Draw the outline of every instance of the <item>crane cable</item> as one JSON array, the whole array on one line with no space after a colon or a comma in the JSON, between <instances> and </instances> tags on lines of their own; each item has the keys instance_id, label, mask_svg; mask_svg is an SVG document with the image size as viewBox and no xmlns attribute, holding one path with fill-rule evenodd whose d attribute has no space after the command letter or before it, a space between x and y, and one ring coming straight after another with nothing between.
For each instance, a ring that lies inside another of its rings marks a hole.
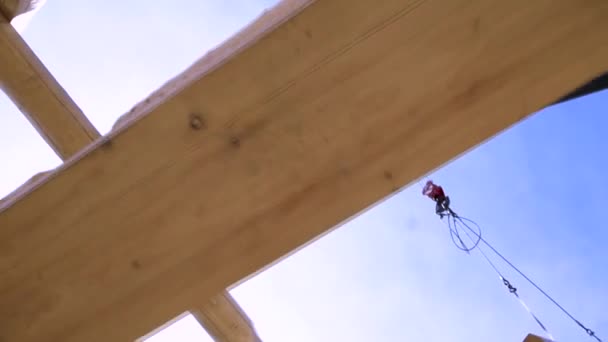
<instances>
[{"instance_id":1,"label":"crane cable","mask_svg":"<svg viewBox=\"0 0 608 342\"><path fill-rule=\"evenodd\" d=\"M481 239L481 235L476 233L478 240L474 240L470 233L466 230L464 231L467 236L474 244L472 247L466 249L467 252L477 248L482 256L497 274L502 282L507 288L509 292L514 295L521 304L537 323L551 340L554 340L553 336L546 327L534 313L521 297L519 295L516 288L510 282L502 273L486 254L481 247L477 247ZM465 219L472 222L472 221L458 216L454 214L455 215L449 215L453 223L453 228L448 218L448 226L452 236L452 231L455 231L454 235L459 235L457 225L457 219L466 227L470 229L468 225L461 220Z\"/></svg>"},{"instance_id":2,"label":"crane cable","mask_svg":"<svg viewBox=\"0 0 608 342\"><path fill-rule=\"evenodd\" d=\"M603 342L595 333L594 331L588 328L577 319L540 287L504 256L486 240L481 235L481 227L474 221L456 214L451 208L447 208L448 212L448 225L452 241L456 247L468 253L474 249L478 249L484 258L498 275L502 282L508 289L510 293L514 294L522 305L531 315L539 325L549 336L553 340L552 336L544 325L525 303L522 298L518 295L517 290L502 274L482 249L480 248L479 243L481 242L491 250L501 259L514 270L523 277L526 281L532 285L573 321L591 337L599 342ZM470 240L473 242L473 246L467 247L462 240L458 231L457 222L459 222L467 228L472 233L478 238L475 240L470 236L469 232L465 231ZM471 228L465 221L477 227L477 231ZM416 180L421 187L424 188L421 183L421 179ZM454 240L454 236L458 239L458 243ZM452 220L450 225L450 217Z\"/></svg>"},{"instance_id":3,"label":"crane cable","mask_svg":"<svg viewBox=\"0 0 608 342\"><path fill-rule=\"evenodd\" d=\"M544 325L525 303L522 298L518 295L517 290L503 275L496 266L479 246L480 241L486 246L540 292L581 328L591 337L599 342L603 342L595 333L594 331L588 328L578 320L538 285L512 263L487 241L481 235L481 230L478 224L467 218L458 215L451 209L449 209L448 220L448 224L453 242L453 235L457 236L462 247L455 243L459 249L469 252L474 249L478 249L484 258L498 275L503 283L509 290L509 292L515 295L522 305L531 315L543 330L553 339L551 335ZM473 243L473 247L466 247L462 241L457 226L458 222L465 226L470 232L476 236L476 241L467 230L464 231ZM477 232L464 221L468 221L478 227L479 232ZM450 225L449 219L452 220Z\"/></svg>"}]
</instances>

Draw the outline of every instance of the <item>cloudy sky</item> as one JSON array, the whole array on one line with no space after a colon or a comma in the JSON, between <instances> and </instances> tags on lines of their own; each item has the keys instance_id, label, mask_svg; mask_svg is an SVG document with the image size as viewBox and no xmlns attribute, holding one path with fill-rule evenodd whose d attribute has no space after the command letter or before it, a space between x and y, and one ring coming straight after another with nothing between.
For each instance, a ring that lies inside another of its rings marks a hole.
<instances>
[{"instance_id":1,"label":"cloudy sky","mask_svg":"<svg viewBox=\"0 0 608 342\"><path fill-rule=\"evenodd\" d=\"M416 183L288 259L231 291L252 319L265 342L356 341L521 341L528 332L542 333L520 304L509 294L476 250L469 255L454 248L444 224L433 214L433 203L422 197ZM608 339L608 319L602 308L608 306L608 252L603 246L608 237L604 206L608 189L606 139L608 92L542 110L534 116L429 176L443 186L452 198L454 209L480 223L486 238L583 322ZM157 2L139 0L123 1L69 1L46 2L22 33L31 46L101 132L107 132L119 115L273 4L275 0L181 0ZM60 162L11 102L2 96L0 100L0 157L11 165L1 171L0 196L10 192L34 173L54 167ZM521 295L560 341L588 341L583 332L505 265L498 262ZM210 341L193 319L187 318L149 341Z\"/></svg>"}]
</instances>

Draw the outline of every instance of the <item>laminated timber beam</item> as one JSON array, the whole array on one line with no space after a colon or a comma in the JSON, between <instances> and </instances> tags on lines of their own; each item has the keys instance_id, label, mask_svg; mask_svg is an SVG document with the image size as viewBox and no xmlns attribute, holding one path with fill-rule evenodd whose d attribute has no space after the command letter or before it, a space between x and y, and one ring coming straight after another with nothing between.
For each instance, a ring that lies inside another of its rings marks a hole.
<instances>
[{"instance_id":1,"label":"laminated timber beam","mask_svg":"<svg viewBox=\"0 0 608 342\"><path fill-rule=\"evenodd\" d=\"M130 341L183 312L204 295L208 298L299 248L385 196L507 128L608 69L608 46L604 43L608 25L608 2L601 0L520 0L388 1L356 0L312 1L288 0L269 12L146 99L113 131L51 174L32 184L30 189L0 207L0 341Z\"/></svg>"},{"instance_id":2,"label":"laminated timber beam","mask_svg":"<svg viewBox=\"0 0 608 342\"><path fill-rule=\"evenodd\" d=\"M3 91L8 94L48 143L64 161L100 137L93 125L20 36L4 18L0 18L0 85ZM232 298L228 292L225 291L209 300L201 297L201 309L196 311L200 321L208 324L204 326L224 342L253 342L255 333L249 319ZM25 3L6 2L0 2L3 14L8 7L15 13L29 10ZM0 199L0 204L14 196L18 196L22 191L26 191L30 184L49 172L44 172L36 175L5 199ZM248 335L252 338L247 340Z\"/></svg>"}]
</instances>

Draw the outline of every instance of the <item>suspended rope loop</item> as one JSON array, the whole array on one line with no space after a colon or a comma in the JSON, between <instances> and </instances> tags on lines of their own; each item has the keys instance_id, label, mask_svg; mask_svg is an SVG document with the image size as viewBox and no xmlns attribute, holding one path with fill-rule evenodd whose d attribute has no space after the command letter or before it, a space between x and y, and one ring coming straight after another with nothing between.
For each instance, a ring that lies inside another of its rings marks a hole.
<instances>
[{"instance_id":1,"label":"suspended rope loop","mask_svg":"<svg viewBox=\"0 0 608 342\"><path fill-rule=\"evenodd\" d=\"M451 238L453 243L455 244L457 248L468 253L477 247L480 241L481 234L481 230L479 226L475 223L471 222L477 229L471 228L468 224L461 220L456 216L452 215L450 211L450 213L447 220ZM474 241L472 246L468 247L461 238L460 231L461 230L468 234L467 230L462 228L462 226L465 226L469 229L473 230L478 238ZM457 243L455 239L459 239Z\"/></svg>"},{"instance_id":2,"label":"suspended rope loop","mask_svg":"<svg viewBox=\"0 0 608 342\"><path fill-rule=\"evenodd\" d=\"M453 217L451 221L448 217L448 225L450 232L450 236L452 240L452 241L456 246L458 248L468 253L475 247L468 248L460 236L458 229L456 225L456 221ZM458 240L458 244L455 240L455 236Z\"/></svg>"}]
</instances>

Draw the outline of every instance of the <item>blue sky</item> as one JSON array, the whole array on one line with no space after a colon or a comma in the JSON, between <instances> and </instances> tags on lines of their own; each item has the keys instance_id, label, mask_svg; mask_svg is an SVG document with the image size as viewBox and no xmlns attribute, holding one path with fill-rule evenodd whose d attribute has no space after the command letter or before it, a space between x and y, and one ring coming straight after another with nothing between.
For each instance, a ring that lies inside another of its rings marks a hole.
<instances>
[{"instance_id":1,"label":"blue sky","mask_svg":"<svg viewBox=\"0 0 608 342\"><path fill-rule=\"evenodd\" d=\"M453 247L445 226L433 213L433 203L421 196L419 184L414 184L294 255L231 291L254 322L263 341L468 341L520 342L528 332L541 333L533 320L506 290L477 252L468 255ZM604 92L546 109L433 173L430 177L442 185L452 198L453 206L463 215L474 219L482 226L485 237L567 308L601 336L608 338L608 320L602 309L608 306L608 251L601 246L608 238L603 205L608 184L605 174L608 161L606 134L608 93ZM102 133L107 132L119 115L268 8L274 1L225 0L221 1L177 0L173 2L123 1L118 11L106 1L50 1L37 13L23 33L28 43ZM60 162L11 102L2 96L0 100L0 158L8 162L0 177L0 196L10 192L34 173L54 167ZM560 341L591 340L530 286L500 263L523 297ZM188 318L149 340L153 342L172 341L210 341L192 319Z\"/></svg>"}]
</instances>

